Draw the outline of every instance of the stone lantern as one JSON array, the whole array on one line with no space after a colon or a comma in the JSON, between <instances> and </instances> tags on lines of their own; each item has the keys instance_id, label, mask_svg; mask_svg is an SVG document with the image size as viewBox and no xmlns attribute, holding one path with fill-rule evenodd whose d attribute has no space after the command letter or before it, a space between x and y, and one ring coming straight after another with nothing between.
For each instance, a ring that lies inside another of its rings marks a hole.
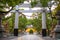
<instances>
[{"instance_id":1,"label":"stone lantern","mask_svg":"<svg viewBox=\"0 0 60 40\"><path fill-rule=\"evenodd\" d=\"M2 19L3 13L0 13L0 37L3 37L3 33L2 24Z\"/></svg>"},{"instance_id":2,"label":"stone lantern","mask_svg":"<svg viewBox=\"0 0 60 40\"><path fill-rule=\"evenodd\" d=\"M60 39L60 10L59 10L56 15L57 19L57 24L54 30L55 32L55 38Z\"/></svg>"}]
</instances>

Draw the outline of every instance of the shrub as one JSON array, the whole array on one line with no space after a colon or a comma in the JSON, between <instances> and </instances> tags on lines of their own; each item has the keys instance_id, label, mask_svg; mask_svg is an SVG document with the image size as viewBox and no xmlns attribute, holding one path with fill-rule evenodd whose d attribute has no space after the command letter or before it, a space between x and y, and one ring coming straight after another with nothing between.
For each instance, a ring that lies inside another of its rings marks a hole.
<instances>
[{"instance_id":1,"label":"shrub","mask_svg":"<svg viewBox=\"0 0 60 40\"><path fill-rule=\"evenodd\" d=\"M33 30L30 30L29 33L32 34L33 34Z\"/></svg>"}]
</instances>

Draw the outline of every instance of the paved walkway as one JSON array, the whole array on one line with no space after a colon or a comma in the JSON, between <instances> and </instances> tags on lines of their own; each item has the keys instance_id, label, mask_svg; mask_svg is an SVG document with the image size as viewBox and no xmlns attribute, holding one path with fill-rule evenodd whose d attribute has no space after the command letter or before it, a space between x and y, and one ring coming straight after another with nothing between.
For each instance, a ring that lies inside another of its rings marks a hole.
<instances>
[{"instance_id":1,"label":"paved walkway","mask_svg":"<svg viewBox=\"0 0 60 40\"><path fill-rule=\"evenodd\" d=\"M55 40L49 37L43 37L36 35L24 35L24 36L12 39L10 40Z\"/></svg>"},{"instance_id":2,"label":"paved walkway","mask_svg":"<svg viewBox=\"0 0 60 40\"><path fill-rule=\"evenodd\" d=\"M52 38L47 36L48 37L42 37L41 35L31 34L32 35L28 34L23 34L25 35L20 35L17 37L18 36L13 36L12 34L12 36L0 38L0 40L56 40ZM60 40L60 39L59 38L59 40Z\"/></svg>"}]
</instances>

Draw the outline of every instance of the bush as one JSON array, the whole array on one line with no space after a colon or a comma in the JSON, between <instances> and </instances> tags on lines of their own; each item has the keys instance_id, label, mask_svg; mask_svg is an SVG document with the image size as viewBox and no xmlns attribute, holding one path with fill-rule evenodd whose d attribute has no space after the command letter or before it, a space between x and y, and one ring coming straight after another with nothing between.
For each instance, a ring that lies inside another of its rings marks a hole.
<instances>
[{"instance_id":1,"label":"bush","mask_svg":"<svg viewBox=\"0 0 60 40\"><path fill-rule=\"evenodd\" d=\"M29 33L32 34L33 34L33 30L30 30Z\"/></svg>"}]
</instances>

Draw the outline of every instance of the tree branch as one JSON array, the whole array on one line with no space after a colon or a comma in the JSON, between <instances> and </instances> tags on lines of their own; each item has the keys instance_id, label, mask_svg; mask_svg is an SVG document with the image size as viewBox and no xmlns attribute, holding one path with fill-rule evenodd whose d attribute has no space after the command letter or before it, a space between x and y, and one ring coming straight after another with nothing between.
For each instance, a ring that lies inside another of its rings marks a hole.
<instances>
[{"instance_id":1,"label":"tree branch","mask_svg":"<svg viewBox=\"0 0 60 40\"><path fill-rule=\"evenodd\" d=\"M13 8L13 7L8 11L0 11L0 13L9 13Z\"/></svg>"}]
</instances>

